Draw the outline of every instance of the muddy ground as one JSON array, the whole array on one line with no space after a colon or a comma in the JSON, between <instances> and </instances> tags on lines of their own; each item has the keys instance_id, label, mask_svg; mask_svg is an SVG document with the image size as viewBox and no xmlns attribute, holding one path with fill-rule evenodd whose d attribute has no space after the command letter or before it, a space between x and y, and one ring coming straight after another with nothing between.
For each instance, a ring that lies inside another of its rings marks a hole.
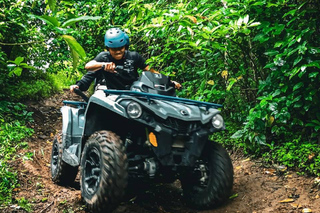
<instances>
[{"instance_id":1,"label":"muddy ground","mask_svg":"<svg viewBox=\"0 0 320 213\"><path fill-rule=\"evenodd\" d=\"M241 151L234 150L229 152L233 161L234 171L234 180L233 195L227 203L219 208L203 211L199 211L189 208L183 203L179 181L169 184L156 185L123 203L113 213L123 213L136 212L149 213L153 212L160 213L246 213L283 212L287 213L292 212L320 212L320 189L319 185L315 184L316 177L309 177L299 176L293 171L283 170L273 166L267 167L258 160L252 160L249 158L242 156ZM18 172L19 181L21 186L15 189L14 198L19 200L23 197L28 200L32 207L32 211L41 213L56 212L85 212L85 208L81 198L79 178L76 179L76 183L71 187L62 187L55 184L51 181L50 172L50 159L52 142L55 133L61 129L61 119L60 108L62 105L62 100L79 100L76 96L70 95L68 91L63 92L48 99L36 102L31 102L27 103L29 110L34 111L34 118L35 122L32 124L35 130L34 138L29 139L29 148L26 150L21 150L21 155L26 152L33 153L32 161L21 158L12 162L12 165ZM0 210L4 212L25 212L24 209L16 205L13 205L5 209Z\"/></svg>"}]
</instances>

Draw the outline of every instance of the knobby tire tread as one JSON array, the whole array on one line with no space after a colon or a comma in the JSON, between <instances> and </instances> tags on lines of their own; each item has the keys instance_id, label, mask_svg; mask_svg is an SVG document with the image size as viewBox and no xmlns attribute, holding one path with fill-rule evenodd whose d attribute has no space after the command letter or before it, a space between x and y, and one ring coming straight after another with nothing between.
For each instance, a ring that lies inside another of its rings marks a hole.
<instances>
[{"instance_id":1,"label":"knobby tire tread","mask_svg":"<svg viewBox=\"0 0 320 213\"><path fill-rule=\"evenodd\" d=\"M51 174L52 181L60 185L72 185L74 182L78 172L78 167L74 167L68 164L62 160L63 147L62 144L62 131L61 131L55 135L54 142L54 144L56 140L58 144L58 158L57 173L55 174Z\"/></svg>"},{"instance_id":2,"label":"knobby tire tread","mask_svg":"<svg viewBox=\"0 0 320 213\"><path fill-rule=\"evenodd\" d=\"M86 203L87 209L93 212L111 212L119 203L123 197L127 185L128 173L127 169L128 167L128 163L125 148L119 136L112 132L103 130L95 133L88 139L84 149L82 159L85 159L85 153L87 148L94 145L100 147L102 168L99 186L95 193L92 197L88 197L84 189L81 187L82 194L84 199ZM81 186L83 181L81 177ZM81 163L81 167L85 164Z\"/></svg>"}]
</instances>

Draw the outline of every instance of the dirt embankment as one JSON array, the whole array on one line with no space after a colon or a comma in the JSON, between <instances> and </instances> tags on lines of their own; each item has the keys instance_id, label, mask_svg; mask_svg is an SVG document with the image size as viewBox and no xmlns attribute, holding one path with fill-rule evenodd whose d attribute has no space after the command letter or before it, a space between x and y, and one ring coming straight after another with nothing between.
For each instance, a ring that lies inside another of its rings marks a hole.
<instances>
[{"instance_id":1,"label":"dirt embankment","mask_svg":"<svg viewBox=\"0 0 320 213\"><path fill-rule=\"evenodd\" d=\"M182 201L181 192L178 181L172 184L155 185L129 200L122 203L115 211L115 213L143 212L148 213L154 212L163 213L222 213L226 212L231 213L249 213L282 212L286 213L291 212L320 212L320 189L319 185L315 184L315 178L298 176L293 171L281 171L274 168L265 168L256 160L251 160L244 157L238 152L231 153L235 173L234 178L233 196L226 204L219 208L205 211L199 211L187 208ZM50 161L52 141L56 132L61 129L61 119L60 108L62 105L62 100L79 100L76 96L72 96L66 91L62 94L56 95L48 99L38 102L28 103L29 109L34 111L34 125L35 133L34 137L29 140L29 149L20 151L33 153L33 160L23 160L22 157L11 164L18 172L20 187L15 189L14 198L19 199L23 197L31 203L33 211L42 213L49 212L85 212L84 206L81 200L79 181L78 177L73 187L62 187L55 184L51 181L50 172ZM7 212L25 212L24 209L14 205L0 211Z\"/></svg>"}]
</instances>

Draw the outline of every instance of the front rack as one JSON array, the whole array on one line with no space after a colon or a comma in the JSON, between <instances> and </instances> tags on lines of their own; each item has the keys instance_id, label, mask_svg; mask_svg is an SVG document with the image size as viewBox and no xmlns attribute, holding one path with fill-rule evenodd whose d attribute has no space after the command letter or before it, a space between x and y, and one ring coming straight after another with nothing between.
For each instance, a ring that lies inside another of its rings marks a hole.
<instances>
[{"instance_id":1,"label":"front rack","mask_svg":"<svg viewBox=\"0 0 320 213\"><path fill-rule=\"evenodd\" d=\"M178 103L188 104L191 105L195 105L199 107L205 107L206 109L213 108L217 109L223 107L223 105L212 103L199 101L186 99L185 98L181 98L170 96L161 95L157 94L153 94L141 92L125 90L104 90L105 94L121 95L133 96L139 98L144 98L148 100L154 99L159 100L170 101Z\"/></svg>"}]
</instances>

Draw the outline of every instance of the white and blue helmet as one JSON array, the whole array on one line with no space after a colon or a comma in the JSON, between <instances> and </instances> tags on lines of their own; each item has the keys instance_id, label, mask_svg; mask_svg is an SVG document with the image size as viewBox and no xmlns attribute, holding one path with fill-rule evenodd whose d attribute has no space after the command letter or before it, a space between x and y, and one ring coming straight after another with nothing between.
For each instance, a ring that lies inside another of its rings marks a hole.
<instances>
[{"instance_id":1,"label":"white and blue helmet","mask_svg":"<svg viewBox=\"0 0 320 213\"><path fill-rule=\"evenodd\" d=\"M117 28L112 28L108 30L107 29L105 36L104 35L105 46L108 48L117 48L121 47L126 46L126 49L129 45L129 36L124 32L121 29Z\"/></svg>"}]
</instances>

